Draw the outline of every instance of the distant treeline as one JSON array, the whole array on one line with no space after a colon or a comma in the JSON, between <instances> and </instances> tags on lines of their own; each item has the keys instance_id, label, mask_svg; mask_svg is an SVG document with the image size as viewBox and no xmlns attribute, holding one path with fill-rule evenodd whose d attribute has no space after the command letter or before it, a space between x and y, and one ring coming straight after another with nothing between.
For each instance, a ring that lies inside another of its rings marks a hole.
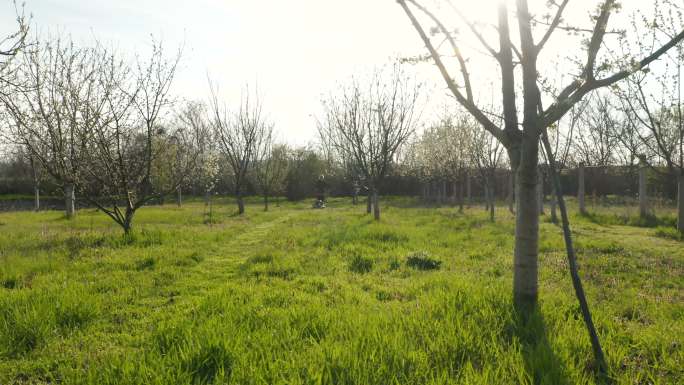
<instances>
[{"instance_id":1,"label":"distant treeline","mask_svg":"<svg viewBox=\"0 0 684 385\"><path fill-rule=\"evenodd\" d=\"M316 184L321 175L324 176L327 194L331 196L350 196L354 194L355 186L342 169L330 166L319 152L311 148L292 149L293 155L289 161L289 166L282 190L276 194L291 200L300 200L314 197L316 193ZM638 166L601 166L585 168L586 193L590 195L603 196L611 195L629 197L636 197L638 189ZM456 196L459 181L436 178L428 181L397 165L379 187L382 194L391 195L417 196L423 194L425 187L432 182L433 190L445 183L446 197ZM18 157L0 162L0 195L18 195L29 196L34 193L34 183L33 172L25 157ZM675 200L676 188L676 181L669 176L666 169L648 168L648 186L649 196ZM506 199L510 191L510 169L498 169L495 174L495 194L498 199ZM563 194L568 195L576 195L578 188L578 168L566 168L561 171ZM477 200L484 195L484 182L478 170L470 169L471 199ZM40 172L39 183L41 194L61 196L61 188L55 181ZM219 175L213 194L232 195L234 188L229 175ZM190 181L182 187L183 194L201 196L204 187ZM258 188L249 181L245 187L245 194L250 195L258 195ZM542 165L545 194L551 194L548 174ZM367 194L363 186L357 186L359 195Z\"/></svg>"}]
</instances>

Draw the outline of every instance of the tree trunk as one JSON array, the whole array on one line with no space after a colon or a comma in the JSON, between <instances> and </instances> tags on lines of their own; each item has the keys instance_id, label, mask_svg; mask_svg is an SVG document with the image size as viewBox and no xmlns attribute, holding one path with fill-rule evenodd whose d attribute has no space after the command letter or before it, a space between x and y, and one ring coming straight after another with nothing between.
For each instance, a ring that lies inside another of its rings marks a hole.
<instances>
[{"instance_id":1,"label":"tree trunk","mask_svg":"<svg viewBox=\"0 0 684 385\"><path fill-rule=\"evenodd\" d=\"M180 207L182 206L182 190L179 186L177 189L177 206Z\"/></svg>"},{"instance_id":2,"label":"tree trunk","mask_svg":"<svg viewBox=\"0 0 684 385\"><path fill-rule=\"evenodd\" d=\"M442 204L446 204L447 202L447 184L446 180L443 180L441 183L441 202Z\"/></svg>"},{"instance_id":3,"label":"tree trunk","mask_svg":"<svg viewBox=\"0 0 684 385\"><path fill-rule=\"evenodd\" d=\"M268 211L269 207L269 201L267 193L266 195L265 193L263 197L264 203L264 211Z\"/></svg>"},{"instance_id":4,"label":"tree trunk","mask_svg":"<svg viewBox=\"0 0 684 385\"><path fill-rule=\"evenodd\" d=\"M471 182L470 173L468 172L466 172L466 205L469 206L470 206L471 202Z\"/></svg>"},{"instance_id":5,"label":"tree trunk","mask_svg":"<svg viewBox=\"0 0 684 385\"><path fill-rule=\"evenodd\" d=\"M240 215L244 214L245 209L244 204L243 198L241 193L238 189L238 191L236 191L236 198L238 209L238 214Z\"/></svg>"},{"instance_id":6,"label":"tree trunk","mask_svg":"<svg viewBox=\"0 0 684 385\"><path fill-rule=\"evenodd\" d=\"M372 194L370 190L369 189L367 196L367 202L366 213L369 214L372 212Z\"/></svg>"},{"instance_id":7,"label":"tree trunk","mask_svg":"<svg viewBox=\"0 0 684 385\"><path fill-rule=\"evenodd\" d=\"M353 205L357 205L358 199L358 192L355 187L352 193L353 194L352 198L352 201Z\"/></svg>"},{"instance_id":8,"label":"tree trunk","mask_svg":"<svg viewBox=\"0 0 684 385\"><path fill-rule=\"evenodd\" d=\"M678 179L678 197L677 201L678 209L678 220L677 224L679 232L684 236L684 173L683 175L681 170Z\"/></svg>"},{"instance_id":9,"label":"tree trunk","mask_svg":"<svg viewBox=\"0 0 684 385\"><path fill-rule=\"evenodd\" d=\"M557 193L555 183L555 181L552 181L551 186L552 191L551 192L550 201L550 205L551 219L552 223L557 224L558 222L556 205L557 199Z\"/></svg>"},{"instance_id":10,"label":"tree trunk","mask_svg":"<svg viewBox=\"0 0 684 385\"><path fill-rule=\"evenodd\" d=\"M488 182L485 182L483 187L484 193L484 209L485 211L489 211L490 198L489 197L489 187L487 183Z\"/></svg>"},{"instance_id":11,"label":"tree trunk","mask_svg":"<svg viewBox=\"0 0 684 385\"><path fill-rule=\"evenodd\" d=\"M123 223L122 224L123 229L126 236L129 236L132 230L132 224L133 218L135 211L129 207L127 207Z\"/></svg>"},{"instance_id":12,"label":"tree trunk","mask_svg":"<svg viewBox=\"0 0 684 385\"><path fill-rule=\"evenodd\" d=\"M516 178L516 218L514 264L514 300L516 307L524 313L528 313L536 306L538 294L538 250L539 210L537 189L538 155L538 141L534 138L529 138L525 136L522 142L520 161Z\"/></svg>"},{"instance_id":13,"label":"tree trunk","mask_svg":"<svg viewBox=\"0 0 684 385\"><path fill-rule=\"evenodd\" d=\"M39 211L40 209L40 191L39 186L38 184L34 184L34 209L35 211Z\"/></svg>"},{"instance_id":14,"label":"tree trunk","mask_svg":"<svg viewBox=\"0 0 684 385\"><path fill-rule=\"evenodd\" d=\"M578 205L580 214L586 214L585 197L585 168L584 163L580 163L578 171L578 195L577 193Z\"/></svg>"},{"instance_id":15,"label":"tree trunk","mask_svg":"<svg viewBox=\"0 0 684 385\"><path fill-rule=\"evenodd\" d=\"M647 193L647 183L646 174L647 168L646 163L642 161L640 165L639 172L639 205L640 217L644 218L648 217L649 213Z\"/></svg>"},{"instance_id":16,"label":"tree trunk","mask_svg":"<svg viewBox=\"0 0 684 385\"><path fill-rule=\"evenodd\" d=\"M509 212L512 214L516 213L515 212L514 207L515 201L514 186L515 174L513 170L509 173L508 182L508 204Z\"/></svg>"},{"instance_id":17,"label":"tree trunk","mask_svg":"<svg viewBox=\"0 0 684 385\"><path fill-rule=\"evenodd\" d=\"M66 218L69 219L73 218L75 214L75 187L73 183L69 183L64 185L65 203L65 210Z\"/></svg>"},{"instance_id":18,"label":"tree trunk","mask_svg":"<svg viewBox=\"0 0 684 385\"><path fill-rule=\"evenodd\" d=\"M538 197L539 211L539 215L544 215L544 193L543 174L540 169L538 172L538 182L537 187Z\"/></svg>"},{"instance_id":19,"label":"tree trunk","mask_svg":"<svg viewBox=\"0 0 684 385\"><path fill-rule=\"evenodd\" d=\"M598 335L595 328L578 270L575 251L572 240L572 235L566 208L562 193L560 178L557 170L555 161L548 138L547 132L543 132L542 139L547 156L549 160L552 181L561 214L563 232L571 278L576 297L578 300L585 325L587 328L599 373L604 374L607 372L607 366Z\"/></svg>"},{"instance_id":20,"label":"tree trunk","mask_svg":"<svg viewBox=\"0 0 684 385\"><path fill-rule=\"evenodd\" d=\"M459 212L461 213L463 212L464 202L464 188L463 177L461 176L459 184Z\"/></svg>"},{"instance_id":21,"label":"tree trunk","mask_svg":"<svg viewBox=\"0 0 684 385\"><path fill-rule=\"evenodd\" d=\"M379 199L377 189L373 189L373 205L374 219L377 221L381 220L380 219L380 212Z\"/></svg>"},{"instance_id":22,"label":"tree trunk","mask_svg":"<svg viewBox=\"0 0 684 385\"><path fill-rule=\"evenodd\" d=\"M493 222L495 221L495 194L493 182L494 183L496 182L493 180L491 181L490 182L490 186L488 189L490 202L489 203L489 211L490 221Z\"/></svg>"}]
</instances>

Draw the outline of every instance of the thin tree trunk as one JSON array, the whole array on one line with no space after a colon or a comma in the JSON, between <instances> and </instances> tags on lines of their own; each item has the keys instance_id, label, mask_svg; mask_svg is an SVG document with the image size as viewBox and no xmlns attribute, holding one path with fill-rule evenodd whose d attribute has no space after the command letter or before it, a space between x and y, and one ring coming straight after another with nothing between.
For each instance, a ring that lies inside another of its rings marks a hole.
<instances>
[{"instance_id":1,"label":"thin tree trunk","mask_svg":"<svg viewBox=\"0 0 684 385\"><path fill-rule=\"evenodd\" d=\"M268 211L269 207L269 203L268 194L264 194L263 198L264 202L264 211Z\"/></svg>"},{"instance_id":2,"label":"thin tree trunk","mask_svg":"<svg viewBox=\"0 0 684 385\"><path fill-rule=\"evenodd\" d=\"M508 181L508 204L509 212L513 214L515 213L514 204L515 204L514 183L515 177L515 173L512 169L509 174Z\"/></svg>"},{"instance_id":3,"label":"thin tree trunk","mask_svg":"<svg viewBox=\"0 0 684 385\"><path fill-rule=\"evenodd\" d=\"M459 184L459 212L461 213L463 212L464 202L464 189L463 176L461 176Z\"/></svg>"},{"instance_id":4,"label":"thin tree trunk","mask_svg":"<svg viewBox=\"0 0 684 385\"><path fill-rule=\"evenodd\" d=\"M471 180L469 171L466 171L466 205L469 207L471 203Z\"/></svg>"},{"instance_id":5,"label":"thin tree trunk","mask_svg":"<svg viewBox=\"0 0 684 385\"><path fill-rule=\"evenodd\" d=\"M240 215L244 214L245 209L244 204L243 198L241 192L242 191L237 190L236 193L236 200L238 208L238 214Z\"/></svg>"},{"instance_id":6,"label":"thin tree trunk","mask_svg":"<svg viewBox=\"0 0 684 385\"><path fill-rule=\"evenodd\" d=\"M538 295L538 254L539 206L537 201L538 143L537 139L524 137L522 144L520 162L516 179L516 218L514 264L514 301L518 309L523 313L529 313L536 307Z\"/></svg>"},{"instance_id":7,"label":"thin tree trunk","mask_svg":"<svg viewBox=\"0 0 684 385\"><path fill-rule=\"evenodd\" d=\"M644 218L648 217L649 213L647 193L647 183L646 174L647 168L646 163L642 161L640 165L639 172L639 205L640 217Z\"/></svg>"},{"instance_id":8,"label":"thin tree trunk","mask_svg":"<svg viewBox=\"0 0 684 385\"><path fill-rule=\"evenodd\" d=\"M374 218L376 221L380 220L380 213L379 198L378 194L377 189L373 189L373 204Z\"/></svg>"},{"instance_id":9,"label":"thin tree trunk","mask_svg":"<svg viewBox=\"0 0 684 385\"><path fill-rule=\"evenodd\" d=\"M370 190L369 189L367 196L367 200L366 213L369 214L372 212L372 194Z\"/></svg>"},{"instance_id":10,"label":"thin tree trunk","mask_svg":"<svg viewBox=\"0 0 684 385\"><path fill-rule=\"evenodd\" d=\"M490 221L493 222L495 221L495 196L494 185L495 181L494 180L490 180L490 186L488 189L490 202L489 203L489 211Z\"/></svg>"},{"instance_id":11,"label":"thin tree trunk","mask_svg":"<svg viewBox=\"0 0 684 385\"><path fill-rule=\"evenodd\" d=\"M75 187L73 183L68 183L64 185L65 203L65 210L66 218L69 219L73 218L75 214Z\"/></svg>"},{"instance_id":12,"label":"thin tree trunk","mask_svg":"<svg viewBox=\"0 0 684 385\"><path fill-rule=\"evenodd\" d=\"M578 193L577 197L578 201L578 205L580 214L586 214L585 197L585 168L584 163L580 163L578 171Z\"/></svg>"},{"instance_id":13,"label":"thin tree trunk","mask_svg":"<svg viewBox=\"0 0 684 385\"><path fill-rule=\"evenodd\" d=\"M595 328L578 271L577 263L567 211L561 191L562 191L560 180L551 148L546 131L542 136L542 140L549 162L556 195L561 215L562 225L564 238L569 265L569 268L574 290L579 303L583 319L589 335L597 366L600 373L604 375L607 371L607 366L598 335Z\"/></svg>"},{"instance_id":14,"label":"thin tree trunk","mask_svg":"<svg viewBox=\"0 0 684 385\"><path fill-rule=\"evenodd\" d=\"M541 170L539 170L538 175L538 182L537 187L538 197L539 211L539 215L544 215L544 189L543 178L543 174Z\"/></svg>"},{"instance_id":15,"label":"thin tree trunk","mask_svg":"<svg viewBox=\"0 0 684 385\"><path fill-rule=\"evenodd\" d=\"M677 201L678 209L678 220L677 224L679 232L684 236L684 173L683 175L681 170L678 179L678 197Z\"/></svg>"},{"instance_id":16,"label":"thin tree trunk","mask_svg":"<svg viewBox=\"0 0 684 385\"><path fill-rule=\"evenodd\" d=\"M550 201L550 205L551 219L552 223L557 224L558 222L556 205L557 199L556 197L557 193L555 184L552 180L551 187L552 191L551 192Z\"/></svg>"},{"instance_id":17,"label":"thin tree trunk","mask_svg":"<svg viewBox=\"0 0 684 385\"><path fill-rule=\"evenodd\" d=\"M180 207L182 206L182 190L179 185L179 187L177 189L177 206Z\"/></svg>"},{"instance_id":18,"label":"thin tree trunk","mask_svg":"<svg viewBox=\"0 0 684 385\"><path fill-rule=\"evenodd\" d=\"M34 183L34 209L35 211L39 211L40 209L40 190L39 186L35 181Z\"/></svg>"}]
</instances>

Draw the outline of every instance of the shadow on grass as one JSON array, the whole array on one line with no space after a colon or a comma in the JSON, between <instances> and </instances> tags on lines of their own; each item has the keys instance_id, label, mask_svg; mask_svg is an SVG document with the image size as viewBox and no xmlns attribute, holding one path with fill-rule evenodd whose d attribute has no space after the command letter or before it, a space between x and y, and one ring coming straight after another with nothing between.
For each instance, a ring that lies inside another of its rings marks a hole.
<instances>
[{"instance_id":1,"label":"shadow on grass","mask_svg":"<svg viewBox=\"0 0 684 385\"><path fill-rule=\"evenodd\" d=\"M549 342L547 331L544 319L538 306L530 313L514 310L512 321L508 326L509 337L513 340L517 340L521 346L521 352L525 366L525 370L532 384L547 385L570 385L571 383L567 377L567 371L563 363L554 352Z\"/></svg>"},{"instance_id":2,"label":"shadow on grass","mask_svg":"<svg viewBox=\"0 0 684 385\"><path fill-rule=\"evenodd\" d=\"M592 223L599 225L619 225L652 228L662 226L669 227L673 227L676 225L676 221L674 217L666 216L659 217L655 215L649 215L645 217L611 213L612 214L594 213L586 212L588 213L578 214Z\"/></svg>"}]
</instances>

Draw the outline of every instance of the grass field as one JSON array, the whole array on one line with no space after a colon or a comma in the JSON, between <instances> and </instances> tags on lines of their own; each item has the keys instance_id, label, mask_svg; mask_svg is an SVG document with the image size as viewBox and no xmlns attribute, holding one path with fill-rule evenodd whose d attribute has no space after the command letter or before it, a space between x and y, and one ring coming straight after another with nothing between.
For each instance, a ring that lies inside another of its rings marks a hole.
<instances>
[{"instance_id":1,"label":"grass field","mask_svg":"<svg viewBox=\"0 0 684 385\"><path fill-rule=\"evenodd\" d=\"M311 210L309 202L284 204L264 214L255 200L243 217L235 216L232 202L224 201L216 205L209 225L201 203L140 209L135 221L136 233L127 240L109 218L92 210L82 210L74 221L66 221L60 212L0 213L0 383L131 384L221 383L248 384L601 384L592 374L591 350L572 290L559 228L544 219L540 231L540 310L524 324L514 312L511 300L513 232L512 216L501 207L493 225L479 206L459 215L453 207L422 207L407 199L394 199L385 209L380 224L364 214L364 205L352 207L347 200L332 200L326 210ZM572 217L582 276L615 384L684 384L684 245L669 228L671 219L649 224L663 227L636 227L623 211L605 209L589 217Z\"/></svg>"}]
</instances>

